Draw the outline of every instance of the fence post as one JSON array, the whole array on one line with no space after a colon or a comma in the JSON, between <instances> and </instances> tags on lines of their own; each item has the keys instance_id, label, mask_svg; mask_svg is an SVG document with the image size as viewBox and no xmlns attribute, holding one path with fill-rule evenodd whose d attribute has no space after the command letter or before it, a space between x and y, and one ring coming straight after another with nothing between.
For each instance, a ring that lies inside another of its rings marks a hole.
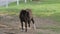
<instances>
[{"instance_id":1,"label":"fence post","mask_svg":"<svg viewBox=\"0 0 60 34\"><path fill-rule=\"evenodd\" d=\"M19 5L19 0L17 0L17 5Z\"/></svg>"},{"instance_id":2,"label":"fence post","mask_svg":"<svg viewBox=\"0 0 60 34\"><path fill-rule=\"evenodd\" d=\"M31 1L33 0L29 0Z\"/></svg>"},{"instance_id":3,"label":"fence post","mask_svg":"<svg viewBox=\"0 0 60 34\"><path fill-rule=\"evenodd\" d=\"M8 0L6 0L6 8L8 8Z\"/></svg>"},{"instance_id":4,"label":"fence post","mask_svg":"<svg viewBox=\"0 0 60 34\"><path fill-rule=\"evenodd\" d=\"M28 0L25 0L25 4L27 1Z\"/></svg>"}]
</instances>

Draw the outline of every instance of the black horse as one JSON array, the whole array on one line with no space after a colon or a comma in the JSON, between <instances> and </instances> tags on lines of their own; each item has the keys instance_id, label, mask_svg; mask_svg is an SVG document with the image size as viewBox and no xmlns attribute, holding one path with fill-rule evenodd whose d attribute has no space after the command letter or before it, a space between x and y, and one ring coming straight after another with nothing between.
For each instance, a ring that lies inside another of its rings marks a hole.
<instances>
[{"instance_id":1,"label":"black horse","mask_svg":"<svg viewBox=\"0 0 60 34\"><path fill-rule=\"evenodd\" d=\"M20 12L19 16L21 23L22 30L24 30L23 27L23 23L25 23L25 32L27 32L27 23L30 28L30 26L31 20L33 24L34 24L34 19L33 18L31 9L22 9ZM36 25L34 25L34 26L35 26Z\"/></svg>"}]
</instances>

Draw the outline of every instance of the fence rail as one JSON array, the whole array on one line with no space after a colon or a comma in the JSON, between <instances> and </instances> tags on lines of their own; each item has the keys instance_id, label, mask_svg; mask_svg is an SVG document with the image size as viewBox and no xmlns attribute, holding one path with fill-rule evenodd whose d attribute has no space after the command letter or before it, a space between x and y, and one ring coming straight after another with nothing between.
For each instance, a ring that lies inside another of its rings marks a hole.
<instances>
[{"instance_id":1,"label":"fence rail","mask_svg":"<svg viewBox=\"0 0 60 34\"><path fill-rule=\"evenodd\" d=\"M9 5L8 4L12 2L18 2L15 4L19 5L19 1L21 0L0 0L0 6L6 6L7 9ZM26 3L28 1L26 0L22 0Z\"/></svg>"}]
</instances>

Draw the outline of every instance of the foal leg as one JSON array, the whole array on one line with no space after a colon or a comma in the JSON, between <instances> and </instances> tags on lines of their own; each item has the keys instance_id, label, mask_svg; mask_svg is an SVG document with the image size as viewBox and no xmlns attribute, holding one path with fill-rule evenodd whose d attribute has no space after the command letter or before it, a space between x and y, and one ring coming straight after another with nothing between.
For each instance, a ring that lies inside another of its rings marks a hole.
<instances>
[{"instance_id":1,"label":"foal leg","mask_svg":"<svg viewBox=\"0 0 60 34\"><path fill-rule=\"evenodd\" d=\"M27 22L25 22L25 32L27 32Z\"/></svg>"},{"instance_id":2,"label":"foal leg","mask_svg":"<svg viewBox=\"0 0 60 34\"><path fill-rule=\"evenodd\" d=\"M28 25L30 28L30 20L28 20Z\"/></svg>"},{"instance_id":3,"label":"foal leg","mask_svg":"<svg viewBox=\"0 0 60 34\"><path fill-rule=\"evenodd\" d=\"M30 25L31 21L32 20L28 20L28 26L29 28L27 29L31 29Z\"/></svg>"},{"instance_id":4,"label":"foal leg","mask_svg":"<svg viewBox=\"0 0 60 34\"><path fill-rule=\"evenodd\" d=\"M34 30L36 30L36 26L35 25L33 17L32 19L31 19L34 26Z\"/></svg>"},{"instance_id":5,"label":"foal leg","mask_svg":"<svg viewBox=\"0 0 60 34\"><path fill-rule=\"evenodd\" d=\"M33 18L31 19L33 24L34 24L34 19Z\"/></svg>"},{"instance_id":6,"label":"foal leg","mask_svg":"<svg viewBox=\"0 0 60 34\"><path fill-rule=\"evenodd\" d=\"M23 22L21 22L22 32L24 30L23 27Z\"/></svg>"}]
</instances>

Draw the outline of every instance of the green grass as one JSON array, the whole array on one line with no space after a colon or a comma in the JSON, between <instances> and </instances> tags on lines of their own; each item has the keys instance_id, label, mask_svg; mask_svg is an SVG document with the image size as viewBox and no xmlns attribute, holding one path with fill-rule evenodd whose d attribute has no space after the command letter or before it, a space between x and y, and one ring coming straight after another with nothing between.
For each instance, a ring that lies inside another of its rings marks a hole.
<instances>
[{"instance_id":1,"label":"green grass","mask_svg":"<svg viewBox=\"0 0 60 34\"><path fill-rule=\"evenodd\" d=\"M20 10L24 8L29 8L33 10L33 14L39 17L47 18L47 17L56 21L60 22L60 3L53 3L49 2L51 3L47 2L48 3L44 2L41 3L37 2L29 2L31 3L27 2L29 3L20 2L20 5L18 6L17 7L16 2L9 4L9 7L8 8L2 7L0 9L0 15L2 13L15 14L19 13Z\"/></svg>"},{"instance_id":2,"label":"green grass","mask_svg":"<svg viewBox=\"0 0 60 34\"><path fill-rule=\"evenodd\" d=\"M54 20L59 21L60 21L60 2L57 1L60 1L60 0L55 1L57 0L53 1L52 0L50 1L51 0L46 1L48 0L44 0L40 2L27 2L29 3L20 2L20 5L18 6L17 7L16 2L9 4L9 7L8 8L2 7L0 7L0 14L4 14L7 13L13 15L11 14L16 14L20 12L20 10L24 8L28 8L32 9L33 14L39 17L47 18L47 17ZM54 3L55 2L57 3Z\"/></svg>"}]
</instances>

